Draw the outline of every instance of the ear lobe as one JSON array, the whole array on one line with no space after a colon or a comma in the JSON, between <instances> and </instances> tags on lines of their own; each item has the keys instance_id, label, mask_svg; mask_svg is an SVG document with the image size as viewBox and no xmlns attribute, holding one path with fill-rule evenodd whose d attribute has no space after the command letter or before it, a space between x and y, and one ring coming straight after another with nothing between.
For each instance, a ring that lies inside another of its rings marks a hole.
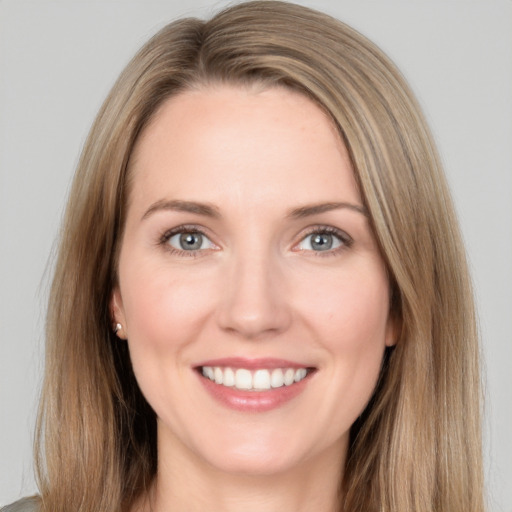
<instances>
[{"instance_id":1,"label":"ear lobe","mask_svg":"<svg viewBox=\"0 0 512 512\"><path fill-rule=\"evenodd\" d=\"M386 329L385 340L385 344L388 348L396 345L400 337L402 328L401 323L401 319L399 319L396 313L392 311L390 311L387 322Z\"/></svg>"},{"instance_id":2,"label":"ear lobe","mask_svg":"<svg viewBox=\"0 0 512 512\"><path fill-rule=\"evenodd\" d=\"M117 285L113 290L110 301L110 306L112 326L114 331L118 337L125 339L126 337L126 322L122 300L121 293Z\"/></svg>"}]
</instances>

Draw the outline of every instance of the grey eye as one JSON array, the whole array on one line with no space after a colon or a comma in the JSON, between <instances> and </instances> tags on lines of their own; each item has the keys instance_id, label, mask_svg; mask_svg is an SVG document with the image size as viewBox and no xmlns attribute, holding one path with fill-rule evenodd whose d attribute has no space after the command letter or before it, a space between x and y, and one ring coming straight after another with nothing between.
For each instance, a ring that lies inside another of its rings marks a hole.
<instances>
[{"instance_id":1,"label":"grey eye","mask_svg":"<svg viewBox=\"0 0 512 512\"><path fill-rule=\"evenodd\" d=\"M186 250L197 250L201 248L203 239L202 235L197 233L185 233L180 235L179 240L180 248Z\"/></svg>"},{"instance_id":2,"label":"grey eye","mask_svg":"<svg viewBox=\"0 0 512 512\"><path fill-rule=\"evenodd\" d=\"M337 235L330 233L313 233L305 237L298 246L300 250L307 250L319 252L322 251L326 251L338 248L344 243Z\"/></svg>"},{"instance_id":3,"label":"grey eye","mask_svg":"<svg viewBox=\"0 0 512 512\"><path fill-rule=\"evenodd\" d=\"M198 232L184 232L182 233L178 233L170 237L168 241L169 245L176 249L186 251L194 251L213 248L214 246L212 242L204 235Z\"/></svg>"},{"instance_id":4,"label":"grey eye","mask_svg":"<svg viewBox=\"0 0 512 512\"><path fill-rule=\"evenodd\" d=\"M312 236L311 242L310 242L312 249L320 251L328 250L332 248L333 242L333 236L329 234L316 234Z\"/></svg>"}]
</instances>

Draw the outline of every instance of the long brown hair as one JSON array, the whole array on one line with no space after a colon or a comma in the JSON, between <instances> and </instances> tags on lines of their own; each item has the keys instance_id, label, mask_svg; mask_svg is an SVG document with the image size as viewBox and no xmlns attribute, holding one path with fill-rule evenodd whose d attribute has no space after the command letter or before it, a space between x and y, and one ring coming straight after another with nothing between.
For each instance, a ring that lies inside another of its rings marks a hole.
<instances>
[{"instance_id":1,"label":"long brown hair","mask_svg":"<svg viewBox=\"0 0 512 512\"><path fill-rule=\"evenodd\" d=\"M462 243L447 186L432 139L416 102L400 73L382 52L352 28L319 12L285 2L257 1L233 6L205 22L190 18L171 23L150 40L126 67L100 110L84 148L74 180L65 217L48 311L46 371L38 425L37 462L43 512L121 511L150 487L157 469L155 415L143 397L133 375L127 349L113 334L108 303L116 280L117 259L130 185L129 159L138 136L165 99L184 90L213 83L290 87L310 97L331 117L349 151L358 183L388 270L393 291L392 310L402 328L395 348L386 354L379 384L367 409L352 428L348 458L340 488L345 512L437 511L442 512L483 512L478 349L472 292Z\"/></svg>"}]
</instances>

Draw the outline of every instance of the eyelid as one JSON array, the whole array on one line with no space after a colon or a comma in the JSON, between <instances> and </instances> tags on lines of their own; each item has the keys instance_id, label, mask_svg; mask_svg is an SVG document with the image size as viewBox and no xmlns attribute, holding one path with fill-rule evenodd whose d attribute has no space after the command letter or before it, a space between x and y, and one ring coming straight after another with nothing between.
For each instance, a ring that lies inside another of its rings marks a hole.
<instances>
[{"instance_id":1,"label":"eyelid","mask_svg":"<svg viewBox=\"0 0 512 512\"><path fill-rule=\"evenodd\" d=\"M193 224L183 224L167 230L159 237L158 244L164 247L168 251L173 254L191 257L197 257L203 255L207 252L220 249L216 243L212 241L212 237L208 233L206 229L200 226ZM185 233L197 233L208 239L213 248L193 250L184 250L173 247L168 242L173 236Z\"/></svg>"},{"instance_id":2,"label":"eyelid","mask_svg":"<svg viewBox=\"0 0 512 512\"><path fill-rule=\"evenodd\" d=\"M212 237L204 227L194 224L183 224L167 230L159 237L158 245L164 246L166 250L172 253L191 257L195 257L203 255L211 251L219 250L220 248L212 239ZM299 240L292 246L292 251L297 252L307 252L317 256L326 256L336 254L341 251L345 250L351 246L353 242L353 238L344 231L331 225L317 225L310 226L301 231L299 235ZM188 251L175 248L168 244L169 239L174 236L183 233L197 233L207 238L214 248L193 250ZM329 234L335 236L341 241L341 245L336 248L323 251L316 251L304 249L299 249L298 245L304 241L307 237L316 234Z\"/></svg>"},{"instance_id":3,"label":"eyelid","mask_svg":"<svg viewBox=\"0 0 512 512\"><path fill-rule=\"evenodd\" d=\"M335 254L348 248L353 244L353 238L344 231L333 226L327 225L316 225L304 229L299 235L299 241L294 244L292 250L296 252L306 252L314 254L316 256L325 256ZM304 249L299 249L298 246L309 236L314 235L315 234L327 234L335 236L341 241L341 245L336 248L323 251L316 251Z\"/></svg>"}]
</instances>

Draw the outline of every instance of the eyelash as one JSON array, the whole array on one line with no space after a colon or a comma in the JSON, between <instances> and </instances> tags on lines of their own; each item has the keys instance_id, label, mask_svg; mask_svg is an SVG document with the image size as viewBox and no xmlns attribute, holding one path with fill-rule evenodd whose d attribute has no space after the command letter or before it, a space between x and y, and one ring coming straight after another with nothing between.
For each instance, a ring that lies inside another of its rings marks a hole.
<instances>
[{"instance_id":1,"label":"eyelash","mask_svg":"<svg viewBox=\"0 0 512 512\"><path fill-rule=\"evenodd\" d=\"M318 251L299 249L294 250L297 252L305 252L312 253L314 256L325 257L337 254L351 247L353 243L353 239L345 232L331 226L316 226L309 229L301 235L299 243L303 242L307 237L317 234L326 234L334 236L342 243L338 248L322 251ZM182 225L168 230L161 235L159 239L159 245L163 246L165 250L175 255L190 257L198 257L203 256L206 250L181 250L171 246L168 242L174 236L178 234L188 233L193 234L198 234L210 239L203 229L195 225Z\"/></svg>"},{"instance_id":2,"label":"eyelash","mask_svg":"<svg viewBox=\"0 0 512 512\"><path fill-rule=\"evenodd\" d=\"M307 252L316 257L326 257L339 254L352 246L354 240L345 232L331 226L315 226L302 235L299 243L303 242L308 237L317 234L327 234L338 238L341 243L339 247L323 251L297 250L297 252Z\"/></svg>"},{"instance_id":3,"label":"eyelash","mask_svg":"<svg viewBox=\"0 0 512 512\"><path fill-rule=\"evenodd\" d=\"M163 246L165 250L174 255L189 257L199 257L204 255L204 250L181 250L171 246L168 242L173 236L186 233L189 234L198 234L210 239L206 233L200 227L193 225L182 225L175 228L173 228L163 233L159 240L159 245Z\"/></svg>"}]
</instances>

